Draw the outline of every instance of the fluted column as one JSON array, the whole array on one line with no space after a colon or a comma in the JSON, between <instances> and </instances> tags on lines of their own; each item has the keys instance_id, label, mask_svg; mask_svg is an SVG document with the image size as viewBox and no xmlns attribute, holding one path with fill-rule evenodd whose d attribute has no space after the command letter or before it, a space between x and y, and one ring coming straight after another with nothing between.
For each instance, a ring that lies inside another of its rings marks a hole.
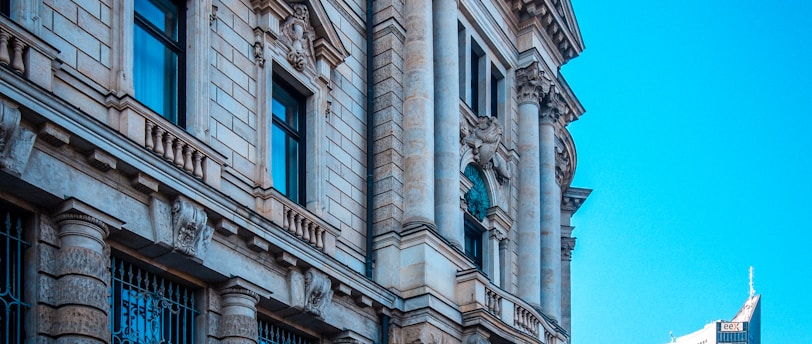
<instances>
[{"instance_id":1,"label":"fluted column","mask_svg":"<svg viewBox=\"0 0 812 344\"><path fill-rule=\"evenodd\" d=\"M405 20L406 36L404 46L404 93L403 112L404 192L403 227L406 229L420 227L436 228L434 205L434 93L432 21L432 2L421 0L405 0Z\"/></svg>"},{"instance_id":2,"label":"fluted column","mask_svg":"<svg viewBox=\"0 0 812 344\"><path fill-rule=\"evenodd\" d=\"M436 224L441 235L462 250L464 239L464 230L458 205L460 194L460 176L459 169L460 157L459 140L460 136L459 91L459 62L457 38L458 33L457 10L457 0L434 0L433 4L434 46L434 66L435 86L434 90L435 108L435 185L436 189L435 204Z\"/></svg>"},{"instance_id":3,"label":"fluted column","mask_svg":"<svg viewBox=\"0 0 812 344\"><path fill-rule=\"evenodd\" d=\"M95 217L75 212L66 212L56 216L55 221L59 226L60 247L56 255L57 271L58 276L54 292L57 308L53 329L58 343L109 343L111 336L109 325L109 303L108 299L110 278L109 263L109 253L105 240L109 233L107 225Z\"/></svg>"},{"instance_id":4,"label":"fluted column","mask_svg":"<svg viewBox=\"0 0 812 344\"><path fill-rule=\"evenodd\" d=\"M220 343L225 344L256 344L258 340L258 331L256 315L256 305L259 300L259 295L255 292L239 286L231 286L220 290L222 313L219 329L221 338Z\"/></svg>"},{"instance_id":5,"label":"fluted column","mask_svg":"<svg viewBox=\"0 0 812 344\"><path fill-rule=\"evenodd\" d=\"M540 276L541 268L540 228L541 218L540 210L539 121L539 112L541 89L543 79L537 61L527 67L516 71L516 80L518 91L519 114L518 151L520 158L518 164L518 175L519 179L518 188L518 213L517 217L518 233L518 265L519 269L518 296L533 305L537 306L541 304Z\"/></svg>"},{"instance_id":6,"label":"fluted column","mask_svg":"<svg viewBox=\"0 0 812 344\"><path fill-rule=\"evenodd\" d=\"M557 94L551 89L545 98L540 117L540 159L541 193L541 269L542 307L545 313L557 320L561 321L561 189L557 181L556 174L555 126L561 113L563 104L559 101Z\"/></svg>"}]
</instances>

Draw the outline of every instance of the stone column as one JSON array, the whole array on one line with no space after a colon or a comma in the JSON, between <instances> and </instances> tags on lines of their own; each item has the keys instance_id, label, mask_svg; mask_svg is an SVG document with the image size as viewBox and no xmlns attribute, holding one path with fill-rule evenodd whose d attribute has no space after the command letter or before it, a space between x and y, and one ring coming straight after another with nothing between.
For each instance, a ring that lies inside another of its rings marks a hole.
<instances>
[{"instance_id":1,"label":"stone column","mask_svg":"<svg viewBox=\"0 0 812 344\"><path fill-rule=\"evenodd\" d=\"M491 229L488 234L486 257L487 257L485 264L488 273L491 278L493 284L499 286L503 286L503 277L504 261L503 257L505 245L503 243L506 239L506 234L500 230L496 229Z\"/></svg>"},{"instance_id":2,"label":"stone column","mask_svg":"<svg viewBox=\"0 0 812 344\"><path fill-rule=\"evenodd\" d=\"M258 331L256 315L256 305L259 300L259 296L257 292L252 291L237 285L234 285L220 290L222 313L219 328L221 338L220 343L225 344L256 344L258 340Z\"/></svg>"},{"instance_id":3,"label":"stone column","mask_svg":"<svg viewBox=\"0 0 812 344\"><path fill-rule=\"evenodd\" d=\"M518 165L518 213L517 217L518 233L518 256L519 278L517 295L524 300L532 305L539 306L541 302L540 277L541 268L540 229L541 218L540 214L539 143L539 111L541 88L543 81L542 74L537 62L533 62L528 67L516 70L516 80L518 91L519 114L518 151L520 158Z\"/></svg>"},{"instance_id":4,"label":"stone column","mask_svg":"<svg viewBox=\"0 0 812 344\"><path fill-rule=\"evenodd\" d=\"M109 250L105 241L108 234L108 228L106 224L95 217L75 212L66 212L56 216L55 221L59 226L60 247L56 256L57 272L58 276L55 287L55 296L57 308L52 331L57 338L55 343L109 343L111 336L109 325L109 284L111 278L109 268Z\"/></svg>"},{"instance_id":5,"label":"stone column","mask_svg":"<svg viewBox=\"0 0 812 344\"><path fill-rule=\"evenodd\" d=\"M462 250L464 239L464 228L459 220L460 211L457 205L460 195L459 187L460 183L460 148L459 75L457 0L434 0L433 4L434 36L434 68L435 86L434 90L435 108L435 185L436 189L435 204L436 224L441 235Z\"/></svg>"},{"instance_id":6,"label":"stone column","mask_svg":"<svg viewBox=\"0 0 812 344\"><path fill-rule=\"evenodd\" d=\"M539 129L540 135L541 217L541 289L542 308L545 313L560 322L561 318L561 190L556 177L555 127L562 110L563 105L559 100L557 94L551 89L545 97L544 105L541 112Z\"/></svg>"},{"instance_id":7,"label":"stone column","mask_svg":"<svg viewBox=\"0 0 812 344\"><path fill-rule=\"evenodd\" d=\"M561 261L562 267L562 274L561 286L562 290L561 307L561 326L569 333L571 338L571 273L572 250L574 249L576 239L570 236L570 234L566 234L562 239L561 253L562 257ZM572 227L567 226L571 233Z\"/></svg>"},{"instance_id":8,"label":"stone column","mask_svg":"<svg viewBox=\"0 0 812 344\"><path fill-rule=\"evenodd\" d=\"M434 102L432 7L431 2L422 0L405 0L405 20L406 36L404 46L404 57L403 78L404 90L403 113L404 193L403 225L404 229L424 227L435 229L434 192Z\"/></svg>"}]
</instances>

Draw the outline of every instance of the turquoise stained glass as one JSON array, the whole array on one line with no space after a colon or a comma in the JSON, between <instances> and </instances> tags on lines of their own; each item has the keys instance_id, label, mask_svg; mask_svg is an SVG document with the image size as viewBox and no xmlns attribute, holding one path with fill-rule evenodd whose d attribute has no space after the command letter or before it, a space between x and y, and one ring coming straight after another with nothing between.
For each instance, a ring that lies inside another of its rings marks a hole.
<instances>
[{"instance_id":1,"label":"turquoise stained glass","mask_svg":"<svg viewBox=\"0 0 812 344\"><path fill-rule=\"evenodd\" d=\"M464 174L473 184L471 188L464 196L468 209L469 213L480 221L482 221L486 215L487 211L491 206L489 197L484 177L479 169L470 163L465 169Z\"/></svg>"}]
</instances>

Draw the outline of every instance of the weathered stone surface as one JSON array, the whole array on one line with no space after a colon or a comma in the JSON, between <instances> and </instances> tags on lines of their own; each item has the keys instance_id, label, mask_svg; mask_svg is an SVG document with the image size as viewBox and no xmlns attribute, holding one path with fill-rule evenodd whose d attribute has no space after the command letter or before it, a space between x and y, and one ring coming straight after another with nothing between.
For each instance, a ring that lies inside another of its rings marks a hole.
<instances>
[{"instance_id":1,"label":"weathered stone surface","mask_svg":"<svg viewBox=\"0 0 812 344\"><path fill-rule=\"evenodd\" d=\"M56 260L57 264L57 271L59 276L72 275L82 275L92 277L96 279L101 283L105 283L109 278L109 259L100 254L89 249L80 247L63 247L58 251Z\"/></svg>"},{"instance_id":2,"label":"weathered stone surface","mask_svg":"<svg viewBox=\"0 0 812 344\"><path fill-rule=\"evenodd\" d=\"M67 335L81 335L97 339L103 342L108 342L111 335L109 328L109 319L108 314L99 310L82 306L73 305L61 306L57 311L54 324L54 334L59 337Z\"/></svg>"},{"instance_id":3,"label":"weathered stone surface","mask_svg":"<svg viewBox=\"0 0 812 344\"><path fill-rule=\"evenodd\" d=\"M76 275L61 276L57 281L56 296L56 303L58 306L69 305L82 305L96 308L106 314L110 306L109 301L109 288L107 284L95 279L84 276Z\"/></svg>"},{"instance_id":4,"label":"weathered stone surface","mask_svg":"<svg viewBox=\"0 0 812 344\"><path fill-rule=\"evenodd\" d=\"M258 330L256 318L243 315L223 315L221 318L219 327L220 335L223 339L237 337L248 339L253 339L258 337Z\"/></svg>"}]
</instances>

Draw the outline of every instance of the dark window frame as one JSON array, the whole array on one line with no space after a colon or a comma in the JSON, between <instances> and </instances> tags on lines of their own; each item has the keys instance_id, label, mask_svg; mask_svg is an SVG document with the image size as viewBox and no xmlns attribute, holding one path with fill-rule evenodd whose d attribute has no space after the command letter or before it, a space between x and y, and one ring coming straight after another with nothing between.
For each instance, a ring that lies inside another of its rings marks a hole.
<instances>
[{"instance_id":1,"label":"dark window frame","mask_svg":"<svg viewBox=\"0 0 812 344\"><path fill-rule=\"evenodd\" d=\"M11 14L11 0L0 0L0 15L5 15L5 16L10 18Z\"/></svg>"},{"instance_id":2,"label":"dark window frame","mask_svg":"<svg viewBox=\"0 0 812 344\"><path fill-rule=\"evenodd\" d=\"M485 249L484 242L484 231L480 223L470 215L466 214L464 221L464 253L477 267L480 271L484 269L484 261L485 257L484 250Z\"/></svg>"},{"instance_id":3,"label":"dark window frame","mask_svg":"<svg viewBox=\"0 0 812 344\"><path fill-rule=\"evenodd\" d=\"M25 250L31 247L31 244L24 239L24 233L26 229L26 220L31 216L24 211L15 207L4 203L0 203L0 241L0 261L2 261L0 273L0 318L0 342L7 343L21 342L26 338L25 327L25 313L31 309L30 303L26 303L25 286L26 265L25 260Z\"/></svg>"},{"instance_id":4,"label":"dark window frame","mask_svg":"<svg viewBox=\"0 0 812 344\"><path fill-rule=\"evenodd\" d=\"M273 84L272 101L277 101L285 105L292 105L296 107L297 125L298 128L294 128L275 114L272 113L272 123L274 127L277 127L285 133L286 139L291 139L297 143L298 147L297 151L298 153L296 164L296 173L290 173L290 158L286 152L285 159L285 188L284 195L300 205L306 204L306 192L307 188L306 177L307 142L306 129L306 125L307 97L303 94L282 76L274 74L272 80ZM273 155L272 169L274 169L279 157ZM293 183L296 190L297 194L291 196L291 187ZM274 186L281 182L274 177L274 179ZM281 192L280 188L275 188Z\"/></svg>"},{"instance_id":5,"label":"dark window frame","mask_svg":"<svg viewBox=\"0 0 812 344\"><path fill-rule=\"evenodd\" d=\"M157 7L161 8L170 5L176 6L177 10L177 26L176 30L177 40L169 36L163 31L158 28L145 17L133 8L134 24L144 30L152 37L159 41L165 49L169 49L173 53L177 59L177 79L174 86L174 116L171 114L162 114L162 117L184 129L186 128L186 52L185 48L186 44L186 10L185 1L163 0L141 0L153 3ZM139 99L136 91L135 99ZM134 46L134 50L139 49Z\"/></svg>"}]
</instances>

